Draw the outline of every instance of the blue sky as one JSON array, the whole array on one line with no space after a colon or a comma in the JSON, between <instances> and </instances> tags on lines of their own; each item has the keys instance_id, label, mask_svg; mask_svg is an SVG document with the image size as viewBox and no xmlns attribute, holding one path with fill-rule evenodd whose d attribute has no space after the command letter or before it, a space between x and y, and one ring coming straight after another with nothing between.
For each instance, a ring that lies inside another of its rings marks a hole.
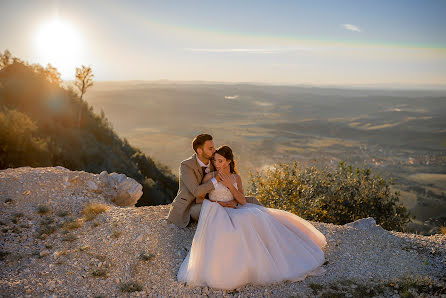
<instances>
[{"instance_id":1,"label":"blue sky","mask_svg":"<svg viewBox=\"0 0 446 298\"><path fill-rule=\"evenodd\" d=\"M446 18L442 17L446 9L446 1L318 1L81 1L2 1L0 5L0 51L8 49L16 56L32 63L50 63L58 68L66 80L73 79L76 65L92 65L96 80L189 80L328 85L434 86L446 86Z\"/></svg>"}]
</instances>

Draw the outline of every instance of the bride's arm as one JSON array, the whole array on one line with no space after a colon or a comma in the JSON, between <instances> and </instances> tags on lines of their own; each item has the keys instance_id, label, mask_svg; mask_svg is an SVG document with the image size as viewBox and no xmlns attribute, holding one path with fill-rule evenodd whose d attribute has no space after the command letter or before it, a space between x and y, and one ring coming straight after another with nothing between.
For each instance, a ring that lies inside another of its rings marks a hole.
<instances>
[{"instance_id":1,"label":"bride's arm","mask_svg":"<svg viewBox=\"0 0 446 298\"><path fill-rule=\"evenodd\" d=\"M246 203L246 197L245 199L244 192L241 177L237 174L234 176L236 177L236 181L238 190L236 189L235 189L240 195L240 199L237 199L240 204L245 205Z\"/></svg>"},{"instance_id":2,"label":"bride's arm","mask_svg":"<svg viewBox=\"0 0 446 298\"><path fill-rule=\"evenodd\" d=\"M232 177L228 176L225 176L223 173L222 179L222 183L227 187L228 187L232 194L234 198L239 204L244 205L246 204L246 200L244 194L242 183L241 179L239 175L234 175L236 178L237 188L233 185L233 181Z\"/></svg>"}]
</instances>

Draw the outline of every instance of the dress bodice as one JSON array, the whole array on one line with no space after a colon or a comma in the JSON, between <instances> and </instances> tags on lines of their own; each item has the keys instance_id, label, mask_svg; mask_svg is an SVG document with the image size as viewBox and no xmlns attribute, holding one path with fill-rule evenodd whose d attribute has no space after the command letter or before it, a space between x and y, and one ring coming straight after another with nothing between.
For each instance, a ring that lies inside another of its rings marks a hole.
<instances>
[{"instance_id":1,"label":"dress bodice","mask_svg":"<svg viewBox=\"0 0 446 298\"><path fill-rule=\"evenodd\" d=\"M233 196L231 192L225 185L220 182L218 182L215 187L215 189L210 192L209 193L209 198L214 201L221 201L225 202L233 200ZM238 189L236 181L233 184L236 189ZM235 178L234 174L233 173L232 176L235 181Z\"/></svg>"}]
</instances>

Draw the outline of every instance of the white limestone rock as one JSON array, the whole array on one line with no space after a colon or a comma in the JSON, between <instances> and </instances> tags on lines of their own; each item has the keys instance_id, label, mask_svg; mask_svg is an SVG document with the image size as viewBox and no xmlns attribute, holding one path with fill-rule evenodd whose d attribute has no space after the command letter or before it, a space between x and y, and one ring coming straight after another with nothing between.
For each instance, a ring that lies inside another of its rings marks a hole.
<instances>
[{"instance_id":1,"label":"white limestone rock","mask_svg":"<svg viewBox=\"0 0 446 298\"><path fill-rule=\"evenodd\" d=\"M124 207L130 206L134 206L141 196L143 194L142 189L142 185L135 180L123 174L119 174L114 172L109 174L105 171L104 171L99 174L99 179L102 190L109 198L110 196L110 201L119 206Z\"/></svg>"},{"instance_id":2,"label":"white limestone rock","mask_svg":"<svg viewBox=\"0 0 446 298\"><path fill-rule=\"evenodd\" d=\"M377 226L375 219L372 217L367 217L369 218L364 218L345 224L345 226L353 227L360 230L366 230L378 228L382 228L378 225Z\"/></svg>"}]
</instances>

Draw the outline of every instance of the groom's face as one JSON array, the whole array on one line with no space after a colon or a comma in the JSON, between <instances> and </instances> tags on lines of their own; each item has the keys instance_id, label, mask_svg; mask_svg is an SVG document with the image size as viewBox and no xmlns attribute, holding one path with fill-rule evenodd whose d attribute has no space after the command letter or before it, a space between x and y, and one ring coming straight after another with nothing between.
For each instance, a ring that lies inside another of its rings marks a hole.
<instances>
[{"instance_id":1,"label":"groom's face","mask_svg":"<svg viewBox=\"0 0 446 298\"><path fill-rule=\"evenodd\" d=\"M202 148L198 148L197 151L200 154L201 151L201 156L206 159L211 159L216 150L215 149L214 143L213 140L208 140L203 144Z\"/></svg>"}]
</instances>

